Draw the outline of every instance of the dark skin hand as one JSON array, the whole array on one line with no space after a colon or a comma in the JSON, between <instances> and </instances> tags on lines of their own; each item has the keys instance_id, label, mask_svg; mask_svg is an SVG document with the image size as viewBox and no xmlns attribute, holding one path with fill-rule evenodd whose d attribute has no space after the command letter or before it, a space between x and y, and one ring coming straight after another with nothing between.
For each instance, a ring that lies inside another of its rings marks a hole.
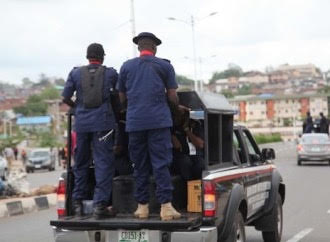
<instances>
[{"instance_id":1,"label":"dark skin hand","mask_svg":"<svg viewBox=\"0 0 330 242\"><path fill-rule=\"evenodd\" d=\"M75 106L75 102L73 102L71 98L63 98L63 103L64 103L71 107L72 108L76 107Z\"/></svg>"},{"instance_id":2,"label":"dark skin hand","mask_svg":"<svg viewBox=\"0 0 330 242\"><path fill-rule=\"evenodd\" d=\"M172 142L174 149L181 151L182 151L182 146L180 142L176 136L174 135L172 135Z\"/></svg>"},{"instance_id":3,"label":"dark skin hand","mask_svg":"<svg viewBox=\"0 0 330 242\"><path fill-rule=\"evenodd\" d=\"M191 141L194 146L199 149L203 149L204 147L204 140L192 133L190 129L188 128L184 130L186 131L185 132L188 137Z\"/></svg>"}]
</instances>

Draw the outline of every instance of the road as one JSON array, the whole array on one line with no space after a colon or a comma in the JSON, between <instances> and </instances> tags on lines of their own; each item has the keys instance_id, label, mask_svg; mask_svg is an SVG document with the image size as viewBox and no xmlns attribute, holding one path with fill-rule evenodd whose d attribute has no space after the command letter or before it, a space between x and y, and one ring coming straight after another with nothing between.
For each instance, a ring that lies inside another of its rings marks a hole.
<instances>
[{"instance_id":1,"label":"road","mask_svg":"<svg viewBox=\"0 0 330 242\"><path fill-rule=\"evenodd\" d=\"M275 148L277 155L275 162L285 181L287 190L286 200L284 206L284 228L282 242L330 242L330 193L327 185L329 182L330 167L324 164L310 165L299 167L296 164L295 144L286 143L284 144L275 144L270 146ZM0 242L41 242L52 241L53 238L51 229L49 225L49 220L56 217L55 208L49 210L8 218L0 219ZM56 173L41 172L34 174L29 174L29 180L33 180L37 183L46 178L52 180ZM247 242L262 242L261 233L252 228L247 228Z\"/></svg>"}]
</instances>

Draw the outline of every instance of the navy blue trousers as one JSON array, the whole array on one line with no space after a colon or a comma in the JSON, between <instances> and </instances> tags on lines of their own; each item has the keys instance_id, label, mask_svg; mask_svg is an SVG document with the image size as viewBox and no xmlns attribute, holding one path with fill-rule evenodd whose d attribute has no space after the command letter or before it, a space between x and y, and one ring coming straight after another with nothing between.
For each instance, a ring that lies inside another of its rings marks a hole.
<instances>
[{"instance_id":1,"label":"navy blue trousers","mask_svg":"<svg viewBox=\"0 0 330 242\"><path fill-rule=\"evenodd\" d=\"M77 142L74 167L73 168L75 184L74 183L73 198L75 200L85 200L88 193L88 174L90 165L94 162L95 175L96 183L94 191L94 199L93 197L94 204L100 204L109 205L111 199L112 185L112 181L114 170L113 143L113 136L109 135L105 140L98 140L104 136L110 131L101 131L99 132L90 132L86 133L82 132L77 132Z\"/></svg>"},{"instance_id":2,"label":"navy blue trousers","mask_svg":"<svg viewBox=\"0 0 330 242\"><path fill-rule=\"evenodd\" d=\"M172 202L172 191L173 189L171 181L171 176L169 171L169 167L172 161L172 151L171 134L169 128L164 128L160 129L156 129L132 132L129 132L129 147L130 157L134 165L134 175L136 184L135 189L135 197L138 203L144 204L149 202L149 182L150 172L152 171L156 184L156 195L158 202L162 203Z\"/></svg>"}]
</instances>

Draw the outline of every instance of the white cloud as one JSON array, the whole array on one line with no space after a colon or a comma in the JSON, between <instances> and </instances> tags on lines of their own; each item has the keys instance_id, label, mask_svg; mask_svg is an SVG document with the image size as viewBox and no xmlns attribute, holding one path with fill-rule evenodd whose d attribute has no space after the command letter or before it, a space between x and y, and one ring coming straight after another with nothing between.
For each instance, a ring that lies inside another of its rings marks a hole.
<instances>
[{"instance_id":1,"label":"white cloud","mask_svg":"<svg viewBox=\"0 0 330 242\"><path fill-rule=\"evenodd\" d=\"M212 71L224 69L230 61L241 66L245 69L262 69L268 65L276 66L283 63L314 63L325 70L330 68L329 61L330 23L327 19L330 2L326 0L239 0L226 1L222 0L210 0L200 1L194 0L168 1L135 0L136 31L152 31L162 39L164 44L159 47L159 56L171 59L178 73L193 77L193 62L184 58L186 56L192 58L192 44L191 29L189 24L167 20L167 17L175 17L189 22L192 13L196 19L196 33L197 55L203 57L202 68L203 78L210 78ZM122 62L132 55L131 33L129 21L130 17L130 0L113 1L107 0L59 0L55 1L45 0L3 0L0 12L1 33L0 44L0 80L18 82L26 76L36 79L41 72L51 76L65 77L73 66L86 63L85 52L87 45L92 42L99 42L103 44L107 54L105 64L119 68ZM217 15L197 21L216 10ZM218 56L211 58L214 53Z\"/></svg>"}]
</instances>

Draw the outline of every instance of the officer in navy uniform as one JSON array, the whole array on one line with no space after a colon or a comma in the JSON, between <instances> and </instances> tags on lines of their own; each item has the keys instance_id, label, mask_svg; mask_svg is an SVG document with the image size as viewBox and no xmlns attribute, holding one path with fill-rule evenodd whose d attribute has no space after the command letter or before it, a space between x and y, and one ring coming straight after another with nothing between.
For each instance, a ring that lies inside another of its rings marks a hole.
<instances>
[{"instance_id":1,"label":"officer in navy uniform","mask_svg":"<svg viewBox=\"0 0 330 242\"><path fill-rule=\"evenodd\" d=\"M112 184L112 179L114 171L114 160L112 148L113 146L113 140L112 131L115 127L115 120L110 100L110 90L116 87L118 76L116 70L102 65L105 55L104 50L101 44L93 43L88 46L87 51L87 57L89 64L85 66L74 68L69 75L62 95L65 103L74 108L75 122L75 126L77 134L77 142L74 167L73 166L74 178L73 204L75 216L83 216L82 201L85 200L88 193L88 175L90 162L89 158L93 157L94 161L96 185L95 185L93 202L94 204L94 216L98 219L109 217L113 217L115 214L113 210L108 208L111 200ZM72 96L76 91L76 102L71 101Z\"/></svg>"},{"instance_id":2,"label":"officer in navy uniform","mask_svg":"<svg viewBox=\"0 0 330 242\"><path fill-rule=\"evenodd\" d=\"M160 215L162 220L168 220L180 218L181 215L172 207L172 187L169 167L172 161L172 148L170 127L172 127L172 121L170 107L177 111L178 107L178 98L176 92L178 86L176 82L174 68L168 61L155 57L157 46L161 44L161 40L151 33L144 32L133 38L133 42L138 45L138 49L140 52L140 57L128 60L122 65L119 76L119 95L123 105L127 105L126 126L126 130L129 135L129 147L130 157L134 165L134 175L136 183L135 197L138 203L138 207L134 214L137 218L147 218L149 214L149 209L148 205L149 199L149 176L151 169L155 179L156 185L156 195L157 199L161 204L161 211Z\"/></svg>"}]
</instances>

